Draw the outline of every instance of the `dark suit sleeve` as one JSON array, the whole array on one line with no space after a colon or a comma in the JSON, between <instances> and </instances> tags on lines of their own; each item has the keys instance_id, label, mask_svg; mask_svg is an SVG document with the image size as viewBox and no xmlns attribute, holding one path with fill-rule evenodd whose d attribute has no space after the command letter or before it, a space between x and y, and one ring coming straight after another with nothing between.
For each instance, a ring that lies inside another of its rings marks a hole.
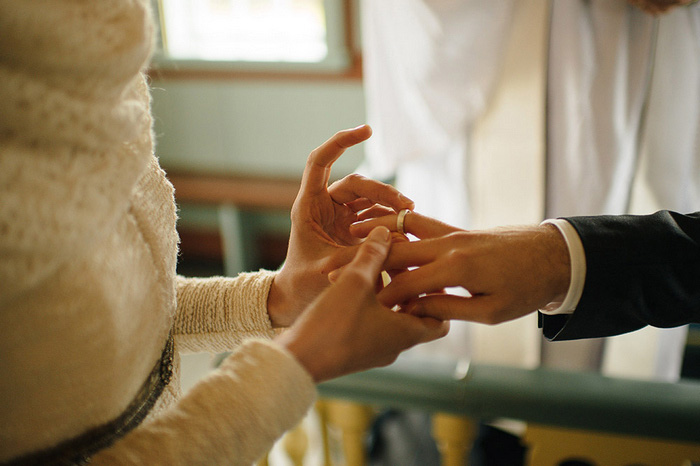
<instances>
[{"instance_id":1,"label":"dark suit sleeve","mask_svg":"<svg viewBox=\"0 0 700 466\"><path fill-rule=\"evenodd\" d=\"M582 241L586 258L586 278L582 296L574 313L570 315L549 316L541 315L541 323L545 337L551 340L565 340L616 335L632 331L649 325L657 327L671 327L700 322L700 212L686 215L668 211L661 211L652 215L640 216L598 216L565 218L574 226Z\"/></svg>"}]
</instances>

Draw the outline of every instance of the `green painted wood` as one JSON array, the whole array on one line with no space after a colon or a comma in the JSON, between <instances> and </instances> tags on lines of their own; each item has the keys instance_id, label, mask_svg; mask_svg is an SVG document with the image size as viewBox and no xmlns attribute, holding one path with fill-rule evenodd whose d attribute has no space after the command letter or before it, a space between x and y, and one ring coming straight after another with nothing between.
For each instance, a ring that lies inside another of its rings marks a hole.
<instances>
[{"instance_id":1,"label":"green painted wood","mask_svg":"<svg viewBox=\"0 0 700 466\"><path fill-rule=\"evenodd\" d=\"M389 407L451 412L487 421L496 418L510 418L548 425L687 441L700 441L700 381L685 381L670 383L613 378L591 373L557 371L538 368L533 370L471 363L466 370L454 361L420 361L413 359L400 359L393 365L347 376L321 384L319 389L322 396L350 399L359 402Z\"/></svg>"}]
</instances>

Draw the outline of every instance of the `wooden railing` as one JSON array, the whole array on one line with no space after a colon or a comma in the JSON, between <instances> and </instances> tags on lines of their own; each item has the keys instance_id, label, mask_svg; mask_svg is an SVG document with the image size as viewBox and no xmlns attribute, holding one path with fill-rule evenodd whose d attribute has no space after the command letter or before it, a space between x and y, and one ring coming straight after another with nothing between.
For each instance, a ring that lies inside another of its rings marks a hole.
<instances>
[{"instance_id":1,"label":"wooden railing","mask_svg":"<svg viewBox=\"0 0 700 466\"><path fill-rule=\"evenodd\" d=\"M209 174L205 175L201 174L169 171L168 178L175 187L175 195L177 200L193 204L214 205L231 205L241 208L250 208L264 210L290 210L300 186L300 179L245 176L220 176Z\"/></svg>"}]
</instances>

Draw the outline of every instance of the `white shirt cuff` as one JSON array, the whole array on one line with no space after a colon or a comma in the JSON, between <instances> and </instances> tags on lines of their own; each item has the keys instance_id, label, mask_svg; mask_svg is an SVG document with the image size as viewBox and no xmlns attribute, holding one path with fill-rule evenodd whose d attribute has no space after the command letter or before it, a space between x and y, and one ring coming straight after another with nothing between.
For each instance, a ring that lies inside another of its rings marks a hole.
<instances>
[{"instance_id":1,"label":"white shirt cuff","mask_svg":"<svg viewBox=\"0 0 700 466\"><path fill-rule=\"evenodd\" d=\"M543 221L542 224L552 224L558 229L564 238L568 248L571 267L571 278L567 293L563 301L550 303L539 311L544 314L552 315L573 313L581 297L584 286L586 273L586 266L585 255L582 243L578 234L573 226L567 221L563 219L552 219Z\"/></svg>"}]
</instances>

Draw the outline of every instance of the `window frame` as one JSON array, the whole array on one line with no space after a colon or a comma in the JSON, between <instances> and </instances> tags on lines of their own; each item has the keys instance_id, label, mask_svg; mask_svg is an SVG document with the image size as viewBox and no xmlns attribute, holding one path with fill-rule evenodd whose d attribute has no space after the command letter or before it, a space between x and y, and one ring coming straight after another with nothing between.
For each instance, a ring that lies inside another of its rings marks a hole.
<instances>
[{"instance_id":1,"label":"window frame","mask_svg":"<svg viewBox=\"0 0 700 466\"><path fill-rule=\"evenodd\" d=\"M165 53L163 45L168 39L162 16L162 0L152 0L154 13L159 27L156 42L156 48L150 66L150 73L159 78L222 78L243 77L258 78L262 77L323 79L336 78L358 80L362 78L361 55L357 33L358 29L357 0L324 0L324 7L326 14L328 55L323 61L312 63L272 61L273 62L251 61L219 61L200 59L183 59L170 57Z\"/></svg>"}]
</instances>

